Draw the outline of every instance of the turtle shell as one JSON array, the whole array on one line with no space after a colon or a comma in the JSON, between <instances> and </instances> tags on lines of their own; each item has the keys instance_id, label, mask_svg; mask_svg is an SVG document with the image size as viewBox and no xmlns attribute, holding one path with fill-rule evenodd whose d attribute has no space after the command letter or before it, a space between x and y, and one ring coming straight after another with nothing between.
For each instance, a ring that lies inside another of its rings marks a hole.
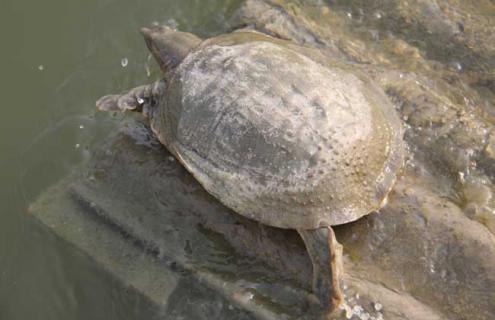
<instances>
[{"instance_id":1,"label":"turtle shell","mask_svg":"<svg viewBox=\"0 0 495 320\"><path fill-rule=\"evenodd\" d=\"M395 180L396 172L403 162L403 145L401 124L392 105L383 92L365 77L337 64L316 62L310 49L254 32L243 31L208 39L187 55L168 80L167 94L153 120L159 138L206 189L223 203L240 214L269 225L284 228L309 229L347 223L380 208Z\"/></svg>"}]
</instances>

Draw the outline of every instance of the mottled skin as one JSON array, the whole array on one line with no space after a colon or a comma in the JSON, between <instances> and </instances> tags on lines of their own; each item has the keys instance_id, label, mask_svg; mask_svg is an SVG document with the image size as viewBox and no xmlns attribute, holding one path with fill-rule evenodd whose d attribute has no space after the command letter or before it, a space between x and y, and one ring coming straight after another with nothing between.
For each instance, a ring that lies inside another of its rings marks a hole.
<instances>
[{"instance_id":1,"label":"mottled skin","mask_svg":"<svg viewBox=\"0 0 495 320\"><path fill-rule=\"evenodd\" d=\"M395 180L395 173L402 163L403 154L401 125L392 106L385 96L364 77L350 72L345 67L322 60L310 49L252 31L244 30L202 41L194 35L162 27L153 29L143 29L147 44L165 73L164 79L154 84L133 89L127 93L103 97L97 103L99 110L141 111L150 119L151 127L159 139L195 177L209 193L240 214L275 227L297 229L305 243L313 264L313 290L321 306L329 313L341 303L342 295L339 284L341 271L341 249L330 226L349 222L380 208Z\"/></svg>"}]
</instances>

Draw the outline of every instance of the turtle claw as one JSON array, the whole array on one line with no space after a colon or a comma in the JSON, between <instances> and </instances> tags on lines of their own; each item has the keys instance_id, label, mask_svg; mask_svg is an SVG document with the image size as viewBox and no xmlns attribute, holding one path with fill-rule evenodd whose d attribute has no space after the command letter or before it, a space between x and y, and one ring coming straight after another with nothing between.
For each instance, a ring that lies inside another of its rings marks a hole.
<instances>
[{"instance_id":1,"label":"turtle claw","mask_svg":"<svg viewBox=\"0 0 495 320\"><path fill-rule=\"evenodd\" d=\"M136 110L139 106L140 104L137 99L133 94L124 94L119 97L117 101L118 107L122 112L124 112L128 110L133 111L131 110Z\"/></svg>"},{"instance_id":2,"label":"turtle claw","mask_svg":"<svg viewBox=\"0 0 495 320\"><path fill-rule=\"evenodd\" d=\"M100 111L123 111L119 108L118 101L121 95L106 95L97 100L96 105L97 109Z\"/></svg>"},{"instance_id":3,"label":"turtle claw","mask_svg":"<svg viewBox=\"0 0 495 320\"><path fill-rule=\"evenodd\" d=\"M140 105L138 99L131 93L125 93L127 94L115 95L107 95L101 98L96 102L96 106L98 110L103 111L112 111L119 112L132 111L137 109Z\"/></svg>"}]
</instances>

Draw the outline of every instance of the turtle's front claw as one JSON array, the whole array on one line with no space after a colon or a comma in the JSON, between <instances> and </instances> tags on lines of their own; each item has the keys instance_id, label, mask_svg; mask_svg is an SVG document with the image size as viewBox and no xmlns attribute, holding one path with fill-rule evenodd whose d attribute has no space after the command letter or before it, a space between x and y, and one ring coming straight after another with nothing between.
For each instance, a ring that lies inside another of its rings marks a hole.
<instances>
[{"instance_id":1,"label":"turtle's front claw","mask_svg":"<svg viewBox=\"0 0 495 320\"><path fill-rule=\"evenodd\" d=\"M122 112L136 110L140 104L137 98L133 94L127 93L128 94L114 95L107 95L101 98L96 102L96 106L98 110L103 111L109 111Z\"/></svg>"},{"instance_id":2,"label":"turtle's front claw","mask_svg":"<svg viewBox=\"0 0 495 320\"><path fill-rule=\"evenodd\" d=\"M106 95L97 100L96 105L97 109L100 111L123 111L119 108L118 101L121 95Z\"/></svg>"}]
</instances>

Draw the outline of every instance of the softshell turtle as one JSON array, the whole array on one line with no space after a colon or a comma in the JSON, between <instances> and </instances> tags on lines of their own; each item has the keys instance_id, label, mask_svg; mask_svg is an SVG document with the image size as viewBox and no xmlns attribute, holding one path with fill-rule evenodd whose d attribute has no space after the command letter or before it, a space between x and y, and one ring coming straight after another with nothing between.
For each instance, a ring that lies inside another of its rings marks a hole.
<instances>
[{"instance_id":1,"label":"softshell turtle","mask_svg":"<svg viewBox=\"0 0 495 320\"><path fill-rule=\"evenodd\" d=\"M141 29L147 44L166 76L156 83L135 88L126 93L102 97L97 103L97 109L111 111L140 111L147 117L156 136L202 185L206 190L237 213L271 226L296 229L303 239L313 265L313 294L328 314L343 301L340 286L342 248L336 240L331 226L353 221L382 207L403 160L402 129L394 108L383 93L364 76L350 71L349 67L321 60L312 49L250 30L242 30L204 40L192 34L161 27Z\"/></svg>"}]
</instances>

